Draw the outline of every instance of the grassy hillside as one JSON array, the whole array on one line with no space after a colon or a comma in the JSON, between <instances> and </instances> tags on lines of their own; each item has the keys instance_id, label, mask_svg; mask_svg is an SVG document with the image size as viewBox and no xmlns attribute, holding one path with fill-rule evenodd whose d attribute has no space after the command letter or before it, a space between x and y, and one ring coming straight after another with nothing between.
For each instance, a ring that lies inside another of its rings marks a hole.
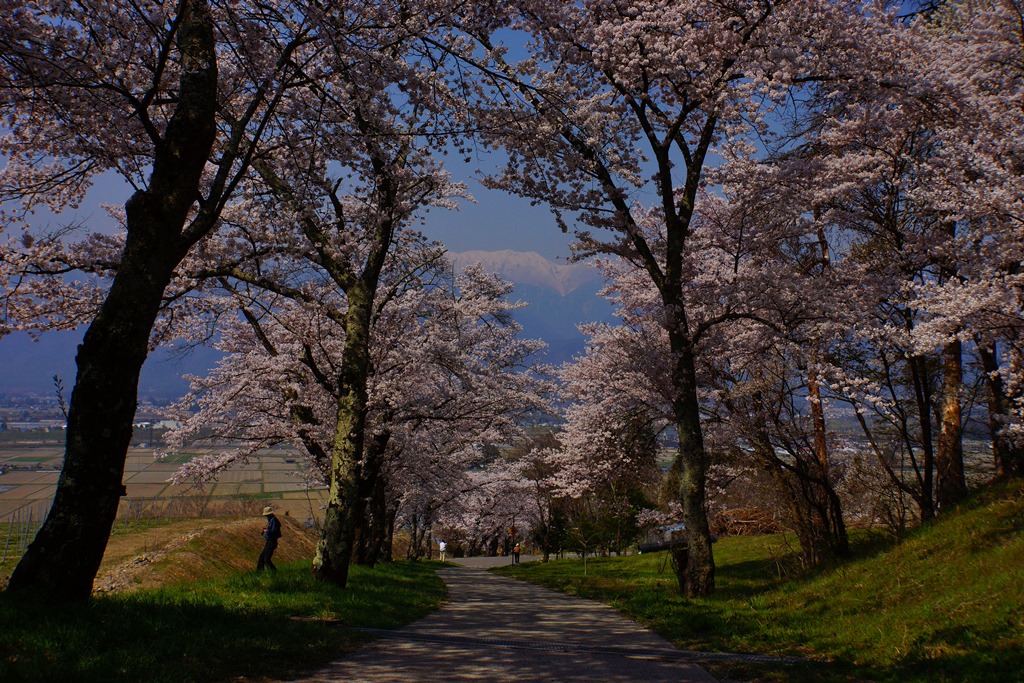
<instances>
[{"instance_id":1,"label":"grassy hillside","mask_svg":"<svg viewBox=\"0 0 1024 683\"><path fill-rule=\"evenodd\" d=\"M291 676L314 669L365 643L365 637L344 627L394 628L435 610L445 597L444 585L434 572L439 563L395 563L373 569L352 566L348 587L343 590L314 581L308 570L316 535L283 516L284 533L274 560L280 571L256 573L253 568L261 546L262 519L191 521L111 540L97 585L117 592L98 594L87 603L53 607L0 592L0 681L144 681L163 682L252 681Z\"/></svg>"},{"instance_id":2,"label":"grassy hillside","mask_svg":"<svg viewBox=\"0 0 1024 683\"><path fill-rule=\"evenodd\" d=\"M810 660L810 667L740 668L729 671L738 678L768 680L991 681L1024 681L1024 484L1017 482L978 494L952 514L898 544L879 543L877 537L857 535L856 560L810 577L788 578L781 571L792 557L788 540L778 537L721 539L715 546L718 592L707 599L683 600L673 589L674 579L662 553L632 557L589 560L584 577L582 563L574 560L502 569L503 573L608 602L645 623L685 649L794 655Z\"/></svg>"},{"instance_id":3,"label":"grassy hillside","mask_svg":"<svg viewBox=\"0 0 1024 683\"><path fill-rule=\"evenodd\" d=\"M154 587L200 579L224 577L253 569L263 545L262 530L266 523L261 516L238 520L204 519L181 521L131 534L111 536L96 583L96 589L105 592ZM290 516L280 516L282 536L274 556L275 564L312 559L317 541L317 533L304 527Z\"/></svg>"},{"instance_id":4,"label":"grassy hillside","mask_svg":"<svg viewBox=\"0 0 1024 683\"><path fill-rule=\"evenodd\" d=\"M108 592L157 587L181 581L220 577L254 568L263 545L262 532L265 522L260 515L241 519L214 518L145 522L129 531L116 528L109 540L95 584L95 591ZM274 560L286 563L311 558L317 541L316 533L289 516L279 515L284 532ZM0 567L0 590L4 587L20 556L10 553ZM6 534L6 525L0 524L0 534Z\"/></svg>"}]
</instances>

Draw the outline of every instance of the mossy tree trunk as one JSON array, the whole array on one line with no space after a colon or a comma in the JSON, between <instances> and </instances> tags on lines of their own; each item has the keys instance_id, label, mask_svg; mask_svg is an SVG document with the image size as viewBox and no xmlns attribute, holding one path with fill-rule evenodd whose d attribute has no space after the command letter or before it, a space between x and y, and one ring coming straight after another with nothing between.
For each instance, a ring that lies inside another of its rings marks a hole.
<instances>
[{"instance_id":1,"label":"mossy tree trunk","mask_svg":"<svg viewBox=\"0 0 1024 683\"><path fill-rule=\"evenodd\" d=\"M204 0L184 1L177 44L183 63L179 102L162 138L157 141L149 187L136 192L126 204L127 238L120 264L104 303L86 332L76 357L77 376L70 400L64 461L52 506L39 532L10 577L9 591L33 591L50 599L83 600L89 596L125 489L122 479L136 407L139 374L148 354L149 337L172 273L191 245L181 239L188 214L198 197L200 179L215 138L217 74L213 21Z\"/></svg>"},{"instance_id":2,"label":"mossy tree trunk","mask_svg":"<svg viewBox=\"0 0 1024 683\"><path fill-rule=\"evenodd\" d=\"M706 477L708 461L703 439L697 394L695 360L688 344L678 340L680 335L669 332L676 360L674 385L678 393L673 405L679 442L679 448L673 468L679 472L679 500L682 505L687 537L686 562L675 562L680 587L685 586L684 595L699 596L711 594L715 587L715 568L710 530L706 509Z\"/></svg>"},{"instance_id":3,"label":"mossy tree trunk","mask_svg":"<svg viewBox=\"0 0 1024 683\"><path fill-rule=\"evenodd\" d=\"M315 578L344 587L347 583L348 569L355 547L357 523L361 506L359 498L361 473L368 405L368 380L371 369L369 342L373 296L373 291L363 285L353 285L346 290L349 306L346 316L346 336L339 378L339 394L337 403L335 435L332 450L330 487L323 529L312 564L312 573Z\"/></svg>"}]
</instances>

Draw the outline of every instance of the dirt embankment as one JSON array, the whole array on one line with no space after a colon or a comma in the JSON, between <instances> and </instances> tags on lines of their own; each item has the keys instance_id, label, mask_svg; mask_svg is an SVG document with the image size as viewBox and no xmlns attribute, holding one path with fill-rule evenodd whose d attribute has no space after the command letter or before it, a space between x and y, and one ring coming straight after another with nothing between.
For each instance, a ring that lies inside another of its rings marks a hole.
<instances>
[{"instance_id":1,"label":"dirt embankment","mask_svg":"<svg viewBox=\"0 0 1024 683\"><path fill-rule=\"evenodd\" d=\"M197 519L178 522L140 532L111 537L93 589L97 592L114 592L159 586L227 575L254 569L263 544L262 531L265 523L262 517L235 520L225 519ZM318 538L316 531L306 527L290 516L282 515L280 519L283 533L274 557L275 562L289 562L312 558Z\"/></svg>"}]
</instances>

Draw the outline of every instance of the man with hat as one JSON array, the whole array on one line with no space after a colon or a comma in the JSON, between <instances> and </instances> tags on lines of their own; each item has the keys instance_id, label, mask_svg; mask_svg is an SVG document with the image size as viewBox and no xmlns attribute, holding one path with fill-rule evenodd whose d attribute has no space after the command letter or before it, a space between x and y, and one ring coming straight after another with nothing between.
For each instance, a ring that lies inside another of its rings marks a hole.
<instances>
[{"instance_id":1,"label":"man with hat","mask_svg":"<svg viewBox=\"0 0 1024 683\"><path fill-rule=\"evenodd\" d=\"M265 545L258 559L257 571L263 570L266 567L276 572L276 566L271 561L272 556L278 544L278 540L281 535L281 526L280 522L273 513L272 507L266 506L263 510L262 514L266 519L266 526L263 530L263 535L265 539Z\"/></svg>"}]
</instances>

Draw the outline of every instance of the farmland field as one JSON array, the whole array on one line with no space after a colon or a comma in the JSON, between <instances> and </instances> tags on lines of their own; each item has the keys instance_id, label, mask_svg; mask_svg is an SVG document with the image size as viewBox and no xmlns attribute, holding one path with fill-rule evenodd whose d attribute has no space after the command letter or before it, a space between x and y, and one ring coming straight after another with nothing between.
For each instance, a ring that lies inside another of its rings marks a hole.
<instances>
[{"instance_id":1,"label":"farmland field","mask_svg":"<svg viewBox=\"0 0 1024 683\"><path fill-rule=\"evenodd\" d=\"M210 450L175 453L161 459L149 448L131 448L127 456L124 478L127 494L121 505L122 511L130 501L189 500L196 506L213 507L242 499L260 499L303 520L318 508L325 495L325 489L306 487L294 452L284 448L263 451L256 457L223 473L219 480L200 489L191 484L173 484L168 480L181 465L198 455L215 451ZM32 443L26 439L0 445L0 523L31 510L38 516L45 514L52 499L60 472L63 446L52 441Z\"/></svg>"}]
</instances>

